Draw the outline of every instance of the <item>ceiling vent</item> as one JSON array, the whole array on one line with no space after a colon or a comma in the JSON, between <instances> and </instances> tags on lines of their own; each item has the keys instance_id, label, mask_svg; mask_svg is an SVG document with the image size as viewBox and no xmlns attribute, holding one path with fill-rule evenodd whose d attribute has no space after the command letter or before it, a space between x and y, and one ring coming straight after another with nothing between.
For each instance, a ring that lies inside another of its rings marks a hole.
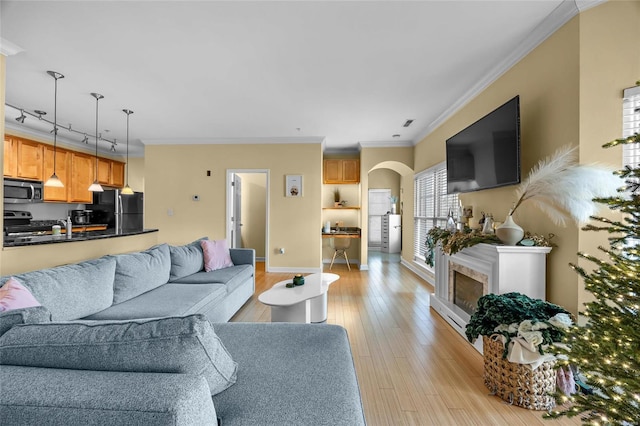
<instances>
[{"instance_id":1,"label":"ceiling vent","mask_svg":"<svg viewBox=\"0 0 640 426\"><path fill-rule=\"evenodd\" d=\"M407 119L403 125L404 128L408 127L412 124L414 120L412 119Z\"/></svg>"}]
</instances>

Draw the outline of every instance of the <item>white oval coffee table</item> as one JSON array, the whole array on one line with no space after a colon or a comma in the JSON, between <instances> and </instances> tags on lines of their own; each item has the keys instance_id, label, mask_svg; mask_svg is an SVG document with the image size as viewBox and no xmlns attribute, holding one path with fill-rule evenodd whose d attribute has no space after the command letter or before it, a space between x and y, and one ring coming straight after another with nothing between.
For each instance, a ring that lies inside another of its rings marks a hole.
<instances>
[{"instance_id":1,"label":"white oval coffee table","mask_svg":"<svg viewBox=\"0 0 640 426\"><path fill-rule=\"evenodd\" d=\"M276 283L272 288L260 294L258 298L261 303L271 307L271 322L290 322L313 323L327 321L327 292L330 285L340 278L338 274L328 273L317 273L305 276L305 285L290 288L286 288L286 284L291 282L291 279Z\"/></svg>"}]
</instances>

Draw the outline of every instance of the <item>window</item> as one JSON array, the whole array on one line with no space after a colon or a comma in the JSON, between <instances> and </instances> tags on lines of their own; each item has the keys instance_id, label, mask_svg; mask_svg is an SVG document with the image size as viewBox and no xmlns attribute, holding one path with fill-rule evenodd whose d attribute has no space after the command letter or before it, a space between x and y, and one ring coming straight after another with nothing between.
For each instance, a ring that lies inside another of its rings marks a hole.
<instances>
[{"instance_id":1,"label":"window","mask_svg":"<svg viewBox=\"0 0 640 426\"><path fill-rule=\"evenodd\" d=\"M624 90L623 109L623 137L628 137L640 132L640 85ZM626 166L636 167L640 166L640 144L627 144L623 146L623 165Z\"/></svg>"},{"instance_id":2,"label":"window","mask_svg":"<svg viewBox=\"0 0 640 426\"><path fill-rule=\"evenodd\" d=\"M448 215L450 211L457 212L459 205L457 194L447 194L447 179L446 163L444 162L415 175L414 184L414 259L425 260L426 240L427 234L429 230L435 227L445 228Z\"/></svg>"}]
</instances>

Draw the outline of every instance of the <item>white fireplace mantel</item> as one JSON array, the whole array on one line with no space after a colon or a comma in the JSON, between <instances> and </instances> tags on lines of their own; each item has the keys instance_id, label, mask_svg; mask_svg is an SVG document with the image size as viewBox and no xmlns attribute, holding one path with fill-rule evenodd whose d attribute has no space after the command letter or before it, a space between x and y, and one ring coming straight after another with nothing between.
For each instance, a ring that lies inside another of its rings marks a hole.
<instances>
[{"instance_id":1,"label":"white fireplace mantel","mask_svg":"<svg viewBox=\"0 0 640 426\"><path fill-rule=\"evenodd\" d=\"M519 292L532 298L546 300L546 254L551 251L551 247L534 247L493 245L481 243L464 249L454 255L445 255L437 245L435 255L435 292L431 296L431 306L455 329L465 338L465 328L471 316L454 304L451 296L450 285L450 271L455 270L484 283L484 294L494 293L501 294L512 292ZM481 339L477 339L475 347L481 352Z\"/></svg>"}]
</instances>

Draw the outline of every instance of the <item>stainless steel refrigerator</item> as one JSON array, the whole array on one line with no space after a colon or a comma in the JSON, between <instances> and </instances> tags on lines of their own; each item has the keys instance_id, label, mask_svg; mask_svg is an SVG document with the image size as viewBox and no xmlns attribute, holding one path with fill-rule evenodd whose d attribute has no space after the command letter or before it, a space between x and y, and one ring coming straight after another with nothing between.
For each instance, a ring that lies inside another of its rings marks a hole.
<instances>
[{"instance_id":1,"label":"stainless steel refrigerator","mask_svg":"<svg viewBox=\"0 0 640 426\"><path fill-rule=\"evenodd\" d=\"M130 195L122 195L119 189L101 191L93 193L94 203L86 208L93 210L92 219L92 223L106 223L109 228L115 228L117 233L122 233L139 231L143 231L143 210L144 198L142 192L136 192Z\"/></svg>"}]
</instances>

